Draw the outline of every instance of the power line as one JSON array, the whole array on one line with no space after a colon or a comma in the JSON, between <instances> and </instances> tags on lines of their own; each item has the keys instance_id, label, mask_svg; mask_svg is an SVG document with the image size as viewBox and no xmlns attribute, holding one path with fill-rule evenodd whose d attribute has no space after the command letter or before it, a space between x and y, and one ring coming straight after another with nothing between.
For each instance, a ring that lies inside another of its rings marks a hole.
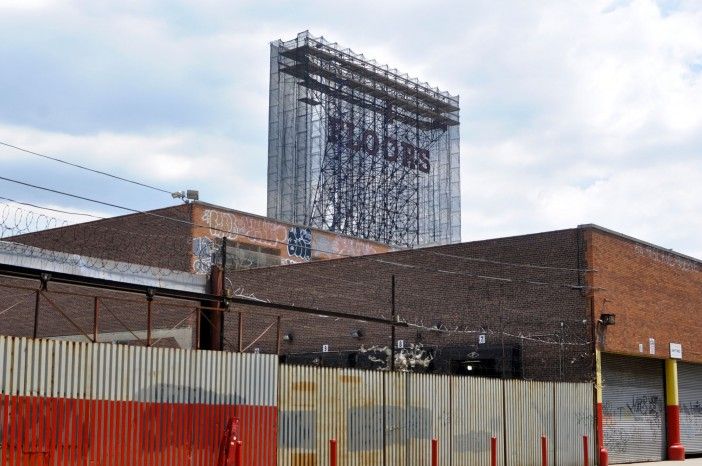
<instances>
[{"instance_id":1,"label":"power line","mask_svg":"<svg viewBox=\"0 0 702 466\"><path fill-rule=\"evenodd\" d=\"M229 235L233 234L231 231L222 229L209 225L200 224L159 214L153 212L145 211L103 201L45 187L22 181L0 176L0 180L2 180L20 185L61 195L81 200L106 206L134 213L141 214L166 220L172 221L178 223L219 232ZM272 239L268 239L241 233L236 233L236 235L252 239L262 240L287 246L288 242ZM356 257L349 255L310 247L310 250L324 253L333 254L340 257Z\"/></svg>"},{"instance_id":2,"label":"power line","mask_svg":"<svg viewBox=\"0 0 702 466\"><path fill-rule=\"evenodd\" d=\"M370 256L353 256L330 251L322 250L310 247L310 250L331 254L341 257L354 257L361 260L368 260L389 265L428 271L434 273L466 276L478 279L509 283L514 282L539 286L562 287L573 289L586 289L588 286L558 283L558 284L541 281L513 278L509 278L484 275L463 271L436 269L394 261L381 259ZM6 181L28 187L107 206L131 212L150 216L183 224L217 231L228 235L233 232L211 226L199 224L186 220L179 219L163 215L106 202L29 183L0 176L0 180ZM237 235L253 239L268 241L288 246L286 242L272 239L271 240L251 235L237 233Z\"/></svg>"},{"instance_id":3,"label":"power line","mask_svg":"<svg viewBox=\"0 0 702 466\"><path fill-rule=\"evenodd\" d=\"M454 258L463 260L479 262L497 265L502 265L514 267L521 267L538 269L549 270L574 271L577 272L596 272L596 269L580 268L573 268L561 267L547 266L532 264L507 262L475 257L455 255L456 254L441 253L434 251L426 251L435 255L440 256Z\"/></svg>"},{"instance_id":4,"label":"power line","mask_svg":"<svg viewBox=\"0 0 702 466\"><path fill-rule=\"evenodd\" d=\"M71 215L91 217L97 219L105 219L108 217L104 217L86 213L67 211L59 209L41 206L36 205L31 203L18 201L10 198L0 196L0 200L3 200L17 204L28 206L40 209L45 210Z\"/></svg>"},{"instance_id":5,"label":"power line","mask_svg":"<svg viewBox=\"0 0 702 466\"><path fill-rule=\"evenodd\" d=\"M172 194L172 191L170 191L144 183L115 175L99 170L90 168L82 165L70 162L57 158L26 149L1 141L0 140L0 145L43 158L77 168L105 176L121 181L129 183L150 189L168 194Z\"/></svg>"}]
</instances>

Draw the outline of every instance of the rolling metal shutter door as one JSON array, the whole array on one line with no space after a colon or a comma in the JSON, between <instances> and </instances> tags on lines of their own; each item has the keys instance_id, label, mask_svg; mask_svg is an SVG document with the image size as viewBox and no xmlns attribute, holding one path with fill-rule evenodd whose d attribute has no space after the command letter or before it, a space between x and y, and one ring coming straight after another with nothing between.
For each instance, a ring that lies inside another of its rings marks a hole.
<instances>
[{"instance_id":1,"label":"rolling metal shutter door","mask_svg":"<svg viewBox=\"0 0 702 466\"><path fill-rule=\"evenodd\" d=\"M681 420L681 440L683 445L688 453L702 453L702 365L698 365L687 363L678 363L679 394Z\"/></svg>"},{"instance_id":2,"label":"rolling metal shutter door","mask_svg":"<svg viewBox=\"0 0 702 466\"><path fill-rule=\"evenodd\" d=\"M610 464L622 463L664 460L666 454L665 435L665 388L663 362L659 360L637 358L603 354L602 362L604 435L605 446L609 452Z\"/></svg>"}]
</instances>

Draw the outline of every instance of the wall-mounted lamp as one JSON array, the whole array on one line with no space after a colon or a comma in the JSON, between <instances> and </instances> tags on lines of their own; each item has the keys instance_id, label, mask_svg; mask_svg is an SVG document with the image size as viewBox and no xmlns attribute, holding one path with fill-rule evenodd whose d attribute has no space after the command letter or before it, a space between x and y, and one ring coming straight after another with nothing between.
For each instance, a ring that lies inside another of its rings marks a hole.
<instances>
[{"instance_id":1,"label":"wall-mounted lamp","mask_svg":"<svg viewBox=\"0 0 702 466\"><path fill-rule=\"evenodd\" d=\"M616 322L616 315L611 313L602 313L600 317L600 322L605 326L614 325Z\"/></svg>"},{"instance_id":2,"label":"wall-mounted lamp","mask_svg":"<svg viewBox=\"0 0 702 466\"><path fill-rule=\"evenodd\" d=\"M288 342L292 342L293 340L293 334L291 333L287 333L283 335L283 340Z\"/></svg>"},{"instance_id":3,"label":"wall-mounted lamp","mask_svg":"<svg viewBox=\"0 0 702 466\"><path fill-rule=\"evenodd\" d=\"M363 336L363 332L359 329L357 329L351 332L351 336L354 338L359 339Z\"/></svg>"}]
</instances>

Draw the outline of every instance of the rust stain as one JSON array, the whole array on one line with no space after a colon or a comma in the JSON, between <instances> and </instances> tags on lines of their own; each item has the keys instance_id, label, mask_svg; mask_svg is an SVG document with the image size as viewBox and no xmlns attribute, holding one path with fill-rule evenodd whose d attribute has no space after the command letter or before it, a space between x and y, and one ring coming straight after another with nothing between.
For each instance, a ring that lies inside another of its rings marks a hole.
<instances>
[{"instance_id":1,"label":"rust stain","mask_svg":"<svg viewBox=\"0 0 702 466\"><path fill-rule=\"evenodd\" d=\"M358 464L362 466L376 466L382 464L381 451L371 451L369 452L364 452L360 453L359 463Z\"/></svg>"},{"instance_id":2,"label":"rust stain","mask_svg":"<svg viewBox=\"0 0 702 466\"><path fill-rule=\"evenodd\" d=\"M340 375L338 380L342 383L353 384L360 384L361 382L361 377L357 376L344 375Z\"/></svg>"},{"instance_id":3,"label":"rust stain","mask_svg":"<svg viewBox=\"0 0 702 466\"><path fill-rule=\"evenodd\" d=\"M292 389L295 391L312 392L316 391L316 384L312 382L309 382L304 381L300 382L296 382L292 384Z\"/></svg>"},{"instance_id":4,"label":"rust stain","mask_svg":"<svg viewBox=\"0 0 702 466\"><path fill-rule=\"evenodd\" d=\"M317 462L317 453L293 453L291 459L291 466L316 466Z\"/></svg>"}]
</instances>

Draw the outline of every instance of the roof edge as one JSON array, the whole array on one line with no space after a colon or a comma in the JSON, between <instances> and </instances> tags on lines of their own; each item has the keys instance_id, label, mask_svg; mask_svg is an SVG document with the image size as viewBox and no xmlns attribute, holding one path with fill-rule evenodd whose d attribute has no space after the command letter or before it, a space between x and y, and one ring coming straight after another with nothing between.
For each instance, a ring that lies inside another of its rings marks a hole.
<instances>
[{"instance_id":1,"label":"roof edge","mask_svg":"<svg viewBox=\"0 0 702 466\"><path fill-rule=\"evenodd\" d=\"M583 229L588 229L595 230L632 242L646 246L662 252L676 256L683 259L688 260L702 266L702 260L673 250L673 249L663 247L650 242L639 239L593 223L588 224L581 224L576 228Z\"/></svg>"}]
</instances>

